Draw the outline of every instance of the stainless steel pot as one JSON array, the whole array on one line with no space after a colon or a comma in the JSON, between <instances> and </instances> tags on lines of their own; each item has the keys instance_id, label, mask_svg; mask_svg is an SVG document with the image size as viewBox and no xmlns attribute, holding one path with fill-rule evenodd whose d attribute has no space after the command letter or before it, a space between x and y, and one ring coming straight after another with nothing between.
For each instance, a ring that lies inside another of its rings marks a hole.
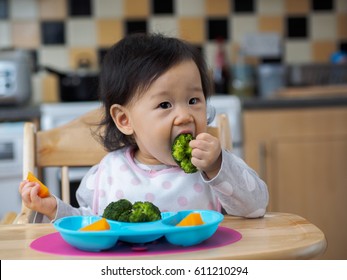
<instances>
[{"instance_id":1,"label":"stainless steel pot","mask_svg":"<svg viewBox=\"0 0 347 280\"><path fill-rule=\"evenodd\" d=\"M74 71L68 72L63 72L55 69L51 67L44 66L43 69L58 76L59 80L59 90L60 100L64 102L85 101L93 101L98 99L98 93L97 95L98 87L98 81L99 73L88 69L82 69Z\"/></svg>"}]
</instances>

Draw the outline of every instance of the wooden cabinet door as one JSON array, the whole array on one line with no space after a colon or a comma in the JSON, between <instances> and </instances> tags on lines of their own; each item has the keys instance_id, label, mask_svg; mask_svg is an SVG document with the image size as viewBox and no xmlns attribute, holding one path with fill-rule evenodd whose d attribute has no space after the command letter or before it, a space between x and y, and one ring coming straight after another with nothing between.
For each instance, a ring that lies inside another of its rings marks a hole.
<instances>
[{"instance_id":1,"label":"wooden cabinet door","mask_svg":"<svg viewBox=\"0 0 347 280\"><path fill-rule=\"evenodd\" d=\"M296 109L248 111L244 112L244 147L245 161L258 172L268 185L270 196L268 211L274 211L296 213L312 222L325 233L328 243L327 251L321 258L326 259L347 259L347 107Z\"/></svg>"},{"instance_id":2,"label":"wooden cabinet door","mask_svg":"<svg viewBox=\"0 0 347 280\"><path fill-rule=\"evenodd\" d=\"M295 213L301 215L320 228L326 235L328 242L328 247L323 259L347 259L347 223L347 136L345 137L329 137L281 139L271 144L271 168L273 173L271 185L274 186L272 190L272 206L275 211Z\"/></svg>"}]
</instances>

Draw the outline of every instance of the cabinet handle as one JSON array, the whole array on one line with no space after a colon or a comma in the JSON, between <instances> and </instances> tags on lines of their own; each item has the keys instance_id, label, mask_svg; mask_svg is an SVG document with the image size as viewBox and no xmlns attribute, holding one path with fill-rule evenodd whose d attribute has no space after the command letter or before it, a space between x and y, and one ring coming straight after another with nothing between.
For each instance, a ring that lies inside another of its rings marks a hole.
<instances>
[{"instance_id":1,"label":"cabinet handle","mask_svg":"<svg viewBox=\"0 0 347 280\"><path fill-rule=\"evenodd\" d=\"M259 169L260 173L259 175L264 181L266 178L266 172L267 174L266 165L266 147L265 143L261 143L258 145L259 165Z\"/></svg>"}]
</instances>

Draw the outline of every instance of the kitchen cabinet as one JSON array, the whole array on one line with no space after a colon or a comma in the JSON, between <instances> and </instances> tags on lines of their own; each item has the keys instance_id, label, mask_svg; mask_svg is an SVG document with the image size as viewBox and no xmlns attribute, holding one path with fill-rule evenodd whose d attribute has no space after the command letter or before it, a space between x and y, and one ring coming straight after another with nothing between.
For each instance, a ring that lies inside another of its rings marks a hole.
<instances>
[{"instance_id":1,"label":"kitchen cabinet","mask_svg":"<svg viewBox=\"0 0 347 280\"><path fill-rule=\"evenodd\" d=\"M347 106L329 107L260 109L244 110L243 114L244 132L244 152L245 160L268 184L270 194L269 211L289 212L301 215L316 225L325 233L328 243L328 247L321 259L347 259L347 110Z\"/></svg>"}]
</instances>

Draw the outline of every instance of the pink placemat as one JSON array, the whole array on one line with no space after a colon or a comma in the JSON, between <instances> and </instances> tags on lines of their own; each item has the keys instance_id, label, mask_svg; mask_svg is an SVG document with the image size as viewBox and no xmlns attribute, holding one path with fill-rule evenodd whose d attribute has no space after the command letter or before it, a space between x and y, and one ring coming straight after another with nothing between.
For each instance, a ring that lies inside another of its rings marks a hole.
<instances>
[{"instance_id":1,"label":"pink placemat","mask_svg":"<svg viewBox=\"0 0 347 280\"><path fill-rule=\"evenodd\" d=\"M170 244L163 238L141 246L123 242L119 242L112 248L108 250L99 252L93 252L83 251L73 247L64 241L58 232L39 237L30 244L31 249L45 253L69 256L85 257L86 256L92 257L125 256L129 257L134 256L147 256L165 254L173 254L197 251L225 246L237 242L243 237L238 231L224 227L219 227L212 237L197 245L188 247L184 247Z\"/></svg>"}]
</instances>

